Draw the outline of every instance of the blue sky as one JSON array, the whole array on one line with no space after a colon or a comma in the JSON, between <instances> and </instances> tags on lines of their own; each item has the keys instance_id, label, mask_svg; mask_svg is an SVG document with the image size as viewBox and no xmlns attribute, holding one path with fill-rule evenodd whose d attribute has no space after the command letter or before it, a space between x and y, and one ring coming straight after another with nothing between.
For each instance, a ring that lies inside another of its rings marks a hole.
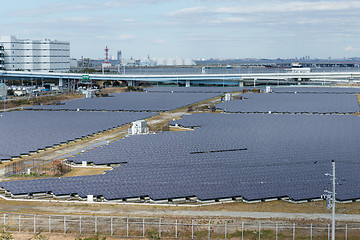
<instances>
[{"instance_id":1,"label":"blue sky","mask_svg":"<svg viewBox=\"0 0 360 240\"><path fill-rule=\"evenodd\" d=\"M82 56L94 58L104 58L103 50L107 44L110 50L110 55L116 55L116 50L122 50L124 58L143 58L149 55L153 58L271 58L284 58L308 56L315 58L336 58L360 56L360 1L310 1L304 0L298 1L270 0L266 1L250 0L99 0L38 0L24 1L15 0L11 1L1 1L0 20L0 36L13 35L18 38L41 39L47 38L67 41L71 42L71 56L78 58Z\"/></svg>"}]
</instances>

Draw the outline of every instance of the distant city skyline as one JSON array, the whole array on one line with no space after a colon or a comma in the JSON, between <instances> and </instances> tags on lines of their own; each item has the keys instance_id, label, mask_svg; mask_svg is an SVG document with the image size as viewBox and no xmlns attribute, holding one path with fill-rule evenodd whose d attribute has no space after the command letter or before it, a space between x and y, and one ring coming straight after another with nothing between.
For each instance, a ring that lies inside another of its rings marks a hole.
<instances>
[{"instance_id":1,"label":"distant city skyline","mask_svg":"<svg viewBox=\"0 0 360 240\"><path fill-rule=\"evenodd\" d=\"M360 1L343 1L339 0L319 1L296 1L272 0L268 1L250 0L107 0L48 1L35 0L31 1L5 1L1 3L0 26L0 36L13 35L20 39L43 39L47 38L71 42L71 57L79 58L82 56L97 59L104 57L104 48L108 46L110 55L115 56L117 51L121 50L124 58L146 58L149 54L151 58L179 58L186 59L219 58L290 58L308 56L312 58L330 58L356 57L360 56Z\"/></svg>"}]
</instances>

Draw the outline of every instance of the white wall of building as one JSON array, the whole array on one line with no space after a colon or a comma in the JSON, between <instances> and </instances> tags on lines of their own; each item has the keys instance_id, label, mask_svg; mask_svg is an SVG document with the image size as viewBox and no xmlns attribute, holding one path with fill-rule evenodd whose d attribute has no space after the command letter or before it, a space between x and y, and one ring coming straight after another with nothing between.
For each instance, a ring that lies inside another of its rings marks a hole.
<instances>
[{"instance_id":1,"label":"white wall of building","mask_svg":"<svg viewBox=\"0 0 360 240\"><path fill-rule=\"evenodd\" d=\"M61 41L47 39L43 40L38 40L18 39L13 36L6 36L4 37L0 37L0 42L4 47L4 61L5 69L10 70L15 70L17 69L35 71L47 71L62 72L70 70L70 43Z\"/></svg>"}]
</instances>

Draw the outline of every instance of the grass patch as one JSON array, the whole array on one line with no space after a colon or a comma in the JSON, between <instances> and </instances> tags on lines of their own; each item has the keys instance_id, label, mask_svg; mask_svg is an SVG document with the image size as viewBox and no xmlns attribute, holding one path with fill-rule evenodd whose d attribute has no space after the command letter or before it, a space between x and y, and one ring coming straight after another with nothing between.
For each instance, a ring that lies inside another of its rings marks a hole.
<instances>
[{"instance_id":1,"label":"grass patch","mask_svg":"<svg viewBox=\"0 0 360 240\"><path fill-rule=\"evenodd\" d=\"M96 175L103 174L107 171L111 170L113 168L109 167L105 167L103 168L97 167L75 167L77 168L73 168L71 172L65 174L63 177L83 176L92 175Z\"/></svg>"}]
</instances>

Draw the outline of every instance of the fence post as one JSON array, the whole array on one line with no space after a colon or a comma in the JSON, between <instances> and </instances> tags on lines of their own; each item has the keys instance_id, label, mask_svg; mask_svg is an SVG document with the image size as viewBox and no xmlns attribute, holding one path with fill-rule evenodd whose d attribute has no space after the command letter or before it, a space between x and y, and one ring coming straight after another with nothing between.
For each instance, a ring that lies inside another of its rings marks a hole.
<instances>
[{"instance_id":1,"label":"fence post","mask_svg":"<svg viewBox=\"0 0 360 240\"><path fill-rule=\"evenodd\" d=\"M49 216L49 233L51 233L51 216Z\"/></svg>"},{"instance_id":2,"label":"fence post","mask_svg":"<svg viewBox=\"0 0 360 240\"><path fill-rule=\"evenodd\" d=\"M278 239L278 223L276 223L276 240Z\"/></svg>"},{"instance_id":3,"label":"fence post","mask_svg":"<svg viewBox=\"0 0 360 240\"><path fill-rule=\"evenodd\" d=\"M192 239L194 239L194 232L193 219L192 222Z\"/></svg>"},{"instance_id":4,"label":"fence post","mask_svg":"<svg viewBox=\"0 0 360 240\"><path fill-rule=\"evenodd\" d=\"M209 220L208 233L208 239L210 240L211 228L211 220Z\"/></svg>"},{"instance_id":5,"label":"fence post","mask_svg":"<svg viewBox=\"0 0 360 240\"><path fill-rule=\"evenodd\" d=\"M66 216L64 216L64 234L66 234Z\"/></svg>"},{"instance_id":6,"label":"fence post","mask_svg":"<svg viewBox=\"0 0 360 240\"><path fill-rule=\"evenodd\" d=\"M161 217L159 220L159 238L161 238Z\"/></svg>"},{"instance_id":7,"label":"fence post","mask_svg":"<svg viewBox=\"0 0 360 240\"><path fill-rule=\"evenodd\" d=\"M128 219L127 217L126 224L126 234L128 238L129 236L129 230L128 232L129 228L129 224Z\"/></svg>"},{"instance_id":8,"label":"fence post","mask_svg":"<svg viewBox=\"0 0 360 240\"><path fill-rule=\"evenodd\" d=\"M113 218L111 216L111 236L113 236Z\"/></svg>"},{"instance_id":9,"label":"fence post","mask_svg":"<svg viewBox=\"0 0 360 240\"><path fill-rule=\"evenodd\" d=\"M242 240L243 240L244 235L244 231L243 233L244 229L244 222L242 222Z\"/></svg>"},{"instance_id":10,"label":"fence post","mask_svg":"<svg viewBox=\"0 0 360 240\"><path fill-rule=\"evenodd\" d=\"M312 232L313 228L312 230L313 227L311 222L310 229L310 240L312 240L313 230Z\"/></svg>"},{"instance_id":11,"label":"fence post","mask_svg":"<svg viewBox=\"0 0 360 240\"><path fill-rule=\"evenodd\" d=\"M145 236L145 220L143 217L143 226L142 224L143 232L143 239Z\"/></svg>"},{"instance_id":12,"label":"fence post","mask_svg":"<svg viewBox=\"0 0 360 240\"><path fill-rule=\"evenodd\" d=\"M345 240L347 240L348 230L347 225L346 223L345 232Z\"/></svg>"},{"instance_id":13,"label":"fence post","mask_svg":"<svg viewBox=\"0 0 360 240\"><path fill-rule=\"evenodd\" d=\"M225 230L224 228L225 232L225 240L227 239L227 221L225 219Z\"/></svg>"},{"instance_id":14,"label":"fence post","mask_svg":"<svg viewBox=\"0 0 360 240\"><path fill-rule=\"evenodd\" d=\"M177 232L178 228L177 230L178 224L177 220L176 218L175 229L175 237L177 240Z\"/></svg>"},{"instance_id":15,"label":"fence post","mask_svg":"<svg viewBox=\"0 0 360 240\"><path fill-rule=\"evenodd\" d=\"M293 240L295 240L295 222L293 225Z\"/></svg>"},{"instance_id":16,"label":"fence post","mask_svg":"<svg viewBox=\"0 0 360 240\"><path fill-rule=\"evenodd\" d=\"M261 222L259 222L259 240L261 239Z\"/></svg>"},{"instance_id":17,"label":"fence post","mask_svg":"<svg viewBox=\"0 0 360 240\"><path fill-rule=\"evenodd\" d=\"M36 233L36 215L34 215L34 222L33 220L34 228L34 233Z\"/></svg>"},{"instance_id":18,"label":"fence post","mask_svg":"<svg viewBox=\"0 0 360 240\"><path fill-rule=\"evenodd\" d=\"M80 236L82 233L82 229L81 224L82 226L82 218L80 215L79 222L79 232Z\"/></svg>"},{"instance_id":19,"label":"fence post","mask_svg":"<svg viewBox=\"0 0 360 240\"><path fill-rule=\"evenodd\" d=\"M95 234L97 234L97 217L95 217Z\"/></svg>"},{"instance_id":20,"label":"fence post","mask_svg":"<svg viewBox=\"0 0 360 240\"><path fill-rule=\"evenodd\" d=\"M6 232L6 214L4 214L4 220L3 218L4 226L4 232Z\"/></svg>"},{"instance_id":21,"label":"fence post","mask_svg":"<svg viewBox=\"0 0 360 240\"><path fill-rule=\"evenodd\" d=\"M21 215L19 213L19 232L21 232Z\"/></svg>"},{"instance_id":22,"label":"fence post","mask_svg":"<svg viewBox=\"0 0 360 240\"><path fill-rule=\"evenodd\" d=\"M328 240L330 240L330 224L328 224Z\"/></svg>"}]
</instances>

